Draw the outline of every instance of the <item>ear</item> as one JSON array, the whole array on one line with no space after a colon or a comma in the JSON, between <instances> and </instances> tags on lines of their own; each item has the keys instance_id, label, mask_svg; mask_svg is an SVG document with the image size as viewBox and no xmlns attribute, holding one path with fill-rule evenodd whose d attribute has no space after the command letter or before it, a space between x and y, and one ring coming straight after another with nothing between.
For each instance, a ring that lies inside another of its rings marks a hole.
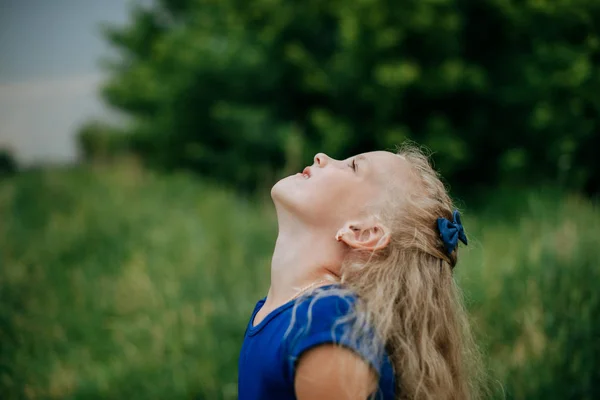
<instances>
[{"instance_id":1,"label":"ear","mask_svg":"<svg viewBox=\"0 0 600 400\"><path fill-rule=\"evenodd\" d=\"M388 228L384 225L376 221L374 216L363 220L348 221L336 234L336 240L340 241L353 248L362 250L373 251L385 248L390 243L390 233Z\"/></svg>"}]
</instances>

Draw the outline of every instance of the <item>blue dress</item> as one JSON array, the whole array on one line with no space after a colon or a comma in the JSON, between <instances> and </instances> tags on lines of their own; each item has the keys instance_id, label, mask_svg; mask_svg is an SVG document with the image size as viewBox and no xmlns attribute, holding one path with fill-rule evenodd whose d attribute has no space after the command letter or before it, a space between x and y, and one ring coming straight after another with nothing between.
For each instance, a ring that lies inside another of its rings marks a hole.
<instances>
[{"instance_id":1,"label":"blue dress","mask_svg":"<svg viewBox=\"0 0 600 400\"><path fill-rule=\"evenodd\" d=\"M302 353L320 344L335 343L353 350L372 366L379 376L378 389L375 398L379 400L394 400L395 380L392 367L387 354L378 360L344 335L352 322L340 323L339 318L347 314L354 303L355 299L347 296L336 295L319 296L315 301L314 295L287 302L271 312L257 325L253 327L252 323L256 314L264 304L265 298L258 301L247 326L239 359L238 400L291 400L295 399L294 382L296 363ZM293 309L297 300L298 305Z\"/></svg>"}]
</instances>

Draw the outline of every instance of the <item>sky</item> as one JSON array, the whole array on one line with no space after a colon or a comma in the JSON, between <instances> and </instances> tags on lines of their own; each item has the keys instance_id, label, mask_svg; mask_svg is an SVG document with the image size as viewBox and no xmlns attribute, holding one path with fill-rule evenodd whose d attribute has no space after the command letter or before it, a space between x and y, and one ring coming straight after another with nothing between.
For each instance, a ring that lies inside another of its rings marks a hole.
<instances>
[{"instance_id":1,"label":"sky","mask_svg":"<svg viewBox=\"0 0 600 400\"><path fill-rule=\"evenodd\" d=\"M113 115L98 97L98 88L105 76L99 66L99 58L112 54L109 46L101 36L99 27L101 23L124 25L128 20L128 11L131 5L141 0L0 0L0 147L10 147L19 163L25 165L45 162L64 163L76 160L77 156L75 137L78 127L89 118L111 119Z\"/></svg>"}]
</instances>

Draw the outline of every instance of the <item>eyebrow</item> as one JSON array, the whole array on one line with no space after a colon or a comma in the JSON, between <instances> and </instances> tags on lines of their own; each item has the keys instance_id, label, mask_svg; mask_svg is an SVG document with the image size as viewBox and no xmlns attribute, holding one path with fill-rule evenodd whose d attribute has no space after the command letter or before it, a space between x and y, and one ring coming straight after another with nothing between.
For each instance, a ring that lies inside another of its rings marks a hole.
<instances>
[{"instance_id":1,"label":"eyebrow","mask_svg":"<svg viewBox=\"0 0 600 400\"><path fill-rule=\"evenodd\" d=\"M355 159L356 160L364 160L368 162L367 156L366 158L364 155L358 155L360 156L356 156Z\"/></svg>"}]
</instances>

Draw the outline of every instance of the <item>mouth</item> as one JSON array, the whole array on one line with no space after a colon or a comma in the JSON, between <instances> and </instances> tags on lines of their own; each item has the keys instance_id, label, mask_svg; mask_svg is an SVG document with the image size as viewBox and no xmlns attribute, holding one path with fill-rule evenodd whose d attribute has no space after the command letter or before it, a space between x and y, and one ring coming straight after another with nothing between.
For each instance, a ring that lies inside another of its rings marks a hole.
<instances>
[{"instance_id":1,"label":"mouth","mask_svg":"<svg viewBox=\"0 0 600 400\"><path fill-rule=\"evenodd\" d=\"M302 172L302 177L303 175L304 179L309 179L311 176L310 167L306 167Z\"/></svg>"}]
</instances>

